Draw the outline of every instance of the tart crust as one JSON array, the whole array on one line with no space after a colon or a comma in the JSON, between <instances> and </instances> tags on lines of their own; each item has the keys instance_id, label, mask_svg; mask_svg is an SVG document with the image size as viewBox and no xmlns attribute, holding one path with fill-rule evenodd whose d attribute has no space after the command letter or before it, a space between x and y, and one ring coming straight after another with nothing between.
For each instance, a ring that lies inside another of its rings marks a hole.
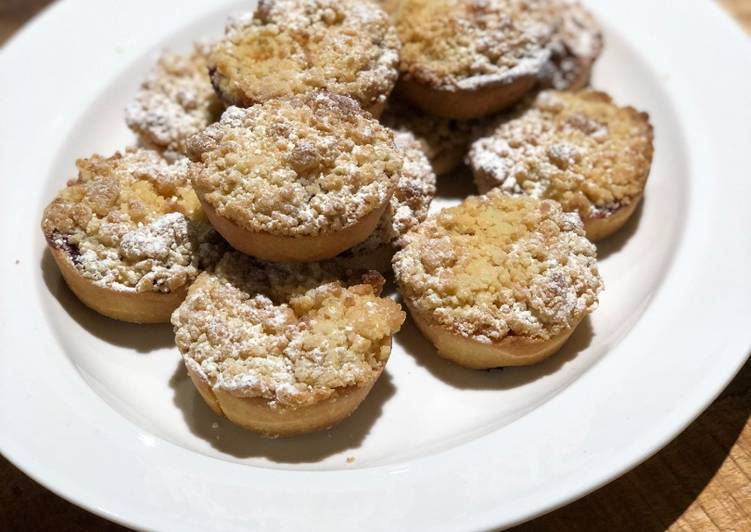
<instances>
[{"instance_id":1,"label":"tart crust","mask_svg":"<svg viewBox=\"0 0 751 532\"><path fill-rule=\"evenodd\" d=\"M585 238L580 218L574 213L564 213L557 202L510 196L495 189L484 196L470 197L458 206L440 211L407 236L405 247L394 256L393 263L397 284L418 328L437 348L439 355L465 367L479 369L535 363L551 355L559 349L585 316L595 309L602 284L596 264L596 248Z\"/></svg>"},{"instance_id":2,"label":"tart crust","mask_svg":"<svg viewBox=\"0 0 751 532\"><path fill-rule=\"evenodd\" d=\"M267 401L261 398L253 398L239 397L223 390L213 390L206 377L192 365L186 365L187 371L193 383L206 403L215 414L222 416L242 427L270 438L287 437L328 429L352 415L367 396L383 371L383 367L374 371L371 379L360 385L337 390L333 396L312 405L295 408L285 407L270 407Z\"/></svg>"},{"instance_id":3,"label":"tart crust","mask_svg":"<svg viewBox=\"0 0 751 532\"><path fill-rule=\"evenodd\" d=\"M132 148L109 157L95 156L77 161L78 176L60 191L44 211L41 227L49 249L66 282L84 304L110 318L139 323L168 322L171 313L185 297L187 288L204 269L210 269L221 256L224 244L207 222L188 180L190 162L183 158L170 162L157 152L140 148Z\"/></svg>"},{"instance_id":4,"label":"tart crust","mask_svg":"<svg viewBox=\"0 0 751 532\"><path fill-rule=\"evenodd\" d=\"M366 240L376 228L388 204L386 204L368 214L353 225L334 233L322 233L312 236L292 236L276 235L266 232L255 232L247 230L228 219L219 215L213 207L203 199L200 190L198 195L205 213L212 225L232 247L246 254L265 260L276 262L311 262L331 258Z\"/></svg>"},{"instance_id":5,"label":"tart crust","mask_svg":"<svg viewBox=\"0 0 751 532\"><path fill-rule=\"evenodd\" d=\"M327 93L316 93L298 97L279 98L247 109L230 107L218 122L190 139L188 143L191 156L198 161L192 176L194 188L212 224L235 248L253 256L272 261L311 261L329 258L366 240L376 227L389 202L402 171L403 157L395 145L393 132L382 126L349 98Z\"/></svg>"},{"instance_id":6,"label":"tart crust","mask_svg":"<svg viewBox=\"0 0 751 532\"><path fill-rule=\"evenodd\" d=\"M482 2L467 0L401 0L393 11L396 28L403 45L400 60L400 77L396 89L398 93L426 112L447 118L470 119L489 115L510 107L525 95L536 83L551 54L549 46L558 21L550 0L490 0Z\"/></svg>"},{"instance_id":7,"label":"tart crust","mask_svg":"<svg viewBox=\"0 0 751 532\"><path fill-rule=\"evenodd\" d=\"M534 87L537 82L537 74L521 75L510 82L489 83L475 89L442 89L426 86L406 78L400 78L396 88L397 93L426 112L440 117L465 120L478 118L494 114L510 107L516 103Z\"/></svg>"},{"instance_id":8,"label":"tart crust","mask_svg":"<svg viewBox=\"0 0 751 532\"><path fill-rule=\"evenodd\" d=\"M81 302L96 312L113 319L134 323L148 324L153 323L168 323L172 313L180 304L184 300L188 289L184 286L170 292L140 292L119 290L100 286L82 276L65 251L49 245L49 250L68 286Z\"/></svg>"},{"instance_id":9,"label":"tart crust","mask_svg":"<svg viewBox=\"0 0 751 532\"><path fill-rule=\"evenodd\" d=\"M541 93L492 125L486 134L473 142L468 157L478 190L483 193L496 187L509 194L556 200L568 211L576 211L583 220L588 237L594 241L606 238L623 226L642 198L651 166L653 154L653 130L648 115L628 106L619 108L608 95L598 91L561 92L549 90Z\"/></svg>"},{"instance_id":10,"label":"tart crust","mask_svg":"<svg viewBox=\"0 0 751 532\"><path fill-rule=\"evenodd\" d=\"M438 355L461 366L472 369L487 369L510 366L521 366L535 364L547 358L559 350L575 330L582 318L578 319L571 327L546 340L538 340L517 336L509 336L498 342L488 344L458 335L446 328L431 321L429 315L416 309L413 305L406 303L412 318L421 333L433 343Z\"/></svg>"},{"instance_id":11,"label":"tart crust","mask_svg":"<svg viewBox=\"0 0 751 532\"><path fill-rule=\"evenodd\" d=\"M398 74L397 64L400 45L396 32L379 3L369 0L261 0L253 13L229 22L224 39L218 42L209 56L209 70L212 84L220 98L230 105L246 107L283 96L300 95L319 90L351 97L374 116L379 116L383 109L383 104L393 88Z\"/></svg>"},{"instance_id":12,"label":"tart crust","mask_svg":"<svg viewBox=\"0 0 751 532\"><path fill-rule=\"evenodd\" d=\"M214 272L202 274L190 288L186 301L173 313L176 340L190 378L205 401L214 412L241 426L267 437L284 437L328 428L350 415L365 398L383 371L391 351L392 335L398 331L406 316L396 302L379 297L385 279L375 272L346 272L334 264L296 264L266 263L229 251L218 264Z\"/></svg>"}]
</instances>

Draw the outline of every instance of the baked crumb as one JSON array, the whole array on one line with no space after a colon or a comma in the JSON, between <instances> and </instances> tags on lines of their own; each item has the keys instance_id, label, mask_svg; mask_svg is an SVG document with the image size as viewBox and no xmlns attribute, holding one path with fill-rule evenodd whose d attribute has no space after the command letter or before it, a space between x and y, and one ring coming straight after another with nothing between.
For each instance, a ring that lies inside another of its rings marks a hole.
<instances>
[{"instance_id":1,"label":"baked crumb","mask_svg":"<svg viewBox=\"0 0 751 532\"><path fill-rule=\"evenodd\" d=\"M266 399L271 407L285 406L298 407L312 404L330 397L340 390L370 382L382 369L390 352L391 336L399 330L406 316L395 301L378 297L384 281L376 272L343 280L341 271L331 264L312 263L304 264L264 263L235 252L228 252L212 273L203 273L191 288L185 301L174 313L172 319L176 334L176 342L188 367L207 379L212 388L226 391L240 397L260 397Z\"/></svg>"},{"instance_id":2,"label":"baked crumb","mask_svg":"<svg viewBox=\"0 0 751 532\"><path fill-rule=\"evenodd\" d=\"M224 107L214 92L208 75L207 56L211 46L206 43L195 43L191 53L185 54L166 52L160 57L142 85L134 100L126 107L125 114L126 124L140 137L143 144L172 152L185 154L185 142L188 137L198 132L218 119Z\"/></svg>"},{"instance_id":3,"label":"baked crumb","mask_svg":"<svg viewBox=\"0 0 751 532\"><path fill-rule=\"evenodd\" d=\"M374 232L365 241L344 253L347 255L364 253L384 245L399 247L405 234L425 219L436 190L436 178L420 144L410 132L395 132L394 137L395 146L402 153L404 162L396 187L386 210Z\"/></svg>"},{"instance_id":4,"label":"baked crumb","mask_svg":"<svg viewBox=\"0 0 751 532\"><path fill-rule=\"evenodd\" d=\"M457 207L444 209L424 222L405 237L406 246L394 256L393 267L401 293L408 302L438 325L456 334L483 343L494 344L510 336L547 340L571 327L585 314L595 309L602 284L597 267L595 247L585 238L582 223L577 214L564 212L556 202L508 196L497 189L484 196L471 196Z\"/></svg>"},{"instance_id":5,"label":"baked crumb","mask_svg":"<svg viewBox=\"0 0 751 532\"><path fill-rule=\"evenodd\" d=\"M395 26L402 43L400 70L404 77L436 89L445 90L471 90L491 84L509 84L523 76L537 76L550 57L549 43L558 22L549 0L401 0L394 9Z\"/></svg>"},{"instance_id":6,"label":"baked crumb","mask_svg":"<svg viewBox=\"0 0 751 532\"><path fill-rule=\"evenodd\" d=\"M189 140L189 150L192 156L201 162L193 176L193 183L199 195L221 215L249 231L259 231L288 236L316 235L346 229L388 202L401 173L402 157L394 144L392 132L375 121L350 98L324 93L317 93L299 97L280 98L245 109L230 107L220 121Z\"/></svg>"},{"instance_id":7,"label":"baked crumb","mask_svg":"<svg viewBox=\"0 0 751 532\"><path fill-rule=\"evenodd\" d=\"M467 151L474 130L480 122L476 120L458 120L439 117L428 114L399 100L393 99L388 102L380 122L398 131L403 131L412 133L420 143L422 149L429 160L436 174L441 175L450 172L461 163Z\"/></svg>"},{"instance_id":8,"label":"baked crumb","mask_svg":"<svg viewBox=\"0 0 751 532\"><path fill-rule=\"evenodd\" d=\"M647 115L632 108L616 106L608 95L597 91L567 92L544 91L530 104L522 104L510 117L505 117L489 135L479 139L472 144L468 158L473 170L478 189L483 192L495 187L507 193L557 200L567 211L575 211L584 219L603 217L641 197L649 173L653 152L653 131Z\"/></svg>"},{"instance_id":9,"label":"baked crumb","mask_svg":"<svg viewBox=\"0 0 751 532\"><path fill-rule=\"evenodd\" d=\"M355 457L351 456L350 456L346 458L346 462L347 464L351 464L355 462Z\"/></svg>"},{"instance_id":10,"label":"baked crumb","mask_svg":"<svg viewBox=\"0 0 751 532\"><path fill-rule=\"evenodd\" d=\"M229 104L248 106L282 96L307 93L314 90L322 90L352 97L366 109L385 101L396 81L400 43L388 16L378 4L369 0L260 0L254 14L233 21L227 28L225 38L216 45L209 58L211 78L217 91Z\"/></svg>"},{"instance_id":11,"label":"baked crumb","mask_svg":"<svg viewBox=\"0 0 751 532\"><path fill-rule=\"evenodd\" d=\"M169 292L192 282L201 269L217 258L219 238L206 222L196 196L188 182L189 161L184 158L173 163L167 162L158 152L142 149L129 149L106 158L98 155L77 161L78 177L70 181L45 210L42 223L43 231L50 245L65 251L81 275L99 286L121 290Z\"/></svg>"},{"instance_id":12,"label":"baked crumb","mask_svg":"<svg viewBox=\"0 0 751 532\"><path fill-rule=\"evenodd\" d=\"M588 84L590 70L593 64L599 56L603 47L603 37L599 25L592 14L577 0L554 0L554 9L560 13L560 22L550 42L551 57L541 74L541 86L561 90L574 90L583 88Z\"/></svg>"}]
</instances>

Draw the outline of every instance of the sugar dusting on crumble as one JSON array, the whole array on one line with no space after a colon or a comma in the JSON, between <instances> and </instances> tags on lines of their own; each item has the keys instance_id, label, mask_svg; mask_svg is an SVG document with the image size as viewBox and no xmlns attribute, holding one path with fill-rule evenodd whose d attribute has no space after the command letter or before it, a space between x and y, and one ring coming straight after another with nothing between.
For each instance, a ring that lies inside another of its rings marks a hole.
<instances>
[{"instance_id":1,"label":"sugar dusting on crumble","mask_svg":"<svg viewBox=\"0 0 751 532\"><path fill-rule=\"evenodd\" d=\"M261 397L272 407L285 406L295 407L307 405L329 398L338 390L370 383L381 371L390 353L391 336L399 330L405 316L395 301L378 297L384 279L373 271L358 279L342 280L342 274L331 265L311 264L273 264L261 262L235 252L225 254L213 273L203 273L190 290L187 298L172 316L178 346L189 369L205 378L212 388L225 391L239 397Z\"/></svg>"},{"instance_id":2,"label":"sugar dusting on crumble","mask_svg":"<svg viewBox=\"0 0 751 532\"><path fill-rule=\"evenodd\" d=\"M254 14L234 18L227 27L225 38L215 46L209 60L213 82L219 94L229 103L246 106L280 96L308 93L313 90L323 90L352 97L366 109L385 100L396 82L400 43L386 13L378 4L369 0L260 0Z\"/></svg>"},{"instance_id":3,"label":"sugar dusting on crumble","mask_svg":"<svg viewBox=\"0 0 751 532\"><path fill-rule=\"evenodd\" d=\"M520 78L538 75L550 57L549 43L558 21L550 0L401 0L394 11L395 24L402 43L400 70L405 77L437 89L446 90L474 90L487 85L510 84Z\"/></svg>"},{"instance_id":4,"label":"sugar dusting on crumble","mask_svg":"<svg viewBox=\"0 0 751 532\"><path fill-rule=\"evenodd\" d=\"M401 173L402 157L394 144L392 132L381 125L349 98L326 93L315 93L300 97L279 98L245 109L230 107L220 121L189 140L189 152L201 162L192 180L197 191L220 215L249 230L288 236L314 235L346 229L388 202Z\"/></svg>"},{"instance_id":5,"label":"sugar dusting on crumble","mask_svg":"<svg viewBox=\"0 0 751 532\"><path fill-rule=\"evenodd\" d=\"M603 37L599 25L591 13L577 0L555 0L554 7L560 14L560 22L550 43L551 56L540 76L542 86L562 90L573 90L580 89L587 85L591 67L602 51L603 45Z\"/></svg>"},{"instance_id":6,"label":"sugar dusting on crumble","mask_svg":"<svg viewBox=\"0 0 751 532\"><path fill-rule=\"evenodd\" d=\"M445 209L428 219L407 235L405 247L394 256L393 267L402 294L406 300L436 324L464 337L485 343L496 343L510 336L547 340L572 326L584 315L595 309L602 282L598 272L595 247L585 238L582 223L577 214L563 212L558 203L505 195L496 189L485 196L470 197L457 207Z\"/></svg>"},{"instance_id":7,"label":"sugar dusting on crumble","mask_svg":"<svg viewBox=\"0 0 751 532\"><path fill-rule=\"evenodd\" d=\"M439 117L425 113L416 108L396 99L390 99L381 118L382 123L398 131L408 132L414 135L420 143L422 149L428 158L436 174L441 175L449 172L461 163L466 153L473 132L479 121L458 120Z\"/></svg>"},{"instance_id":8,"label":"sugar dusting on crumble","mask_svg":"<svg viewBox=\"0 0 751 532\"><path fill-rule=\"evenodd\" d=\"M404 164L393 195L377 227L367 240L345 252L346 255L359 255L385 245L399 247L405 234L425 219L436 190L436 178L420 144L411 133L397 132L394 136L395 145L404 156Z\"/></svg>"},{"instance_id":9,"label":"sugar dusting on crumble","mask_svg":"<svg viewBox=\"0 0 751 532\"><path fill-rule=\"evenodd\" d=\"M128 126L140 136L144 144L174 152L185 153L185 142L188 137L198 132L218 119L223 106L215 94L208 75L207 56L211 46L206 43L200 42L195 44L191 53L185 54L166 52L161 56L142 84L134 100L125 109L125 119Z\"/></svg>"},{"instance_id":10,"label":"sugar dusting on crumble","mask_svg":"<svg viewBox=\"0 0 751 532\"><path fill-rule=\"evenodd\" d=\"M531 104L522 104L513 115L504 117L490 133L472 143L468 158L479 190L484 192L496 187L509 194L555 199L568 211L576 211L584 220L605 216L622 206L628 205L642 194L651 164L653 149L653 132L647 115L628 107L617 107L605 93L592 91L576 92L543 91Z\"/></svg>"},{"instance_id":11,"label":"sugar dusting on crumble","mask_svg":"<svg viewBox=\"0 0 751 532\"><path fill-rule=\"evenodd\" d=\"M51 245L65 251L82 276L99 286L112 289L142 292L169 292L188 285L200 271L218 258L220 240L204 220L198 201L187 180L189 160L183 158L171 164L156 152L142 149L130 149L107 158L97 155L78 161L79 177L70 181L45 210L43 224L44 233Z\"/></svg>"}]
</instances>

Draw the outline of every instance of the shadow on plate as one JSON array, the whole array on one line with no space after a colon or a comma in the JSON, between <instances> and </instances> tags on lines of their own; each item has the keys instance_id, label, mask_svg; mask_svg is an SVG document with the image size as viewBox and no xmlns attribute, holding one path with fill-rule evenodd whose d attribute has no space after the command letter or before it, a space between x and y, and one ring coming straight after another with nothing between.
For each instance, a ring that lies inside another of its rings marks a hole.
<instances>
[{"instance_id":1,"label":"shadow on plate","mask_svg":"<svg viewBox=\"0 0 751 532\"><path fill-rule=\"evenodd\" d=\"M84 305L73 293L64 281L50 252L45 249L40 265L43 280L49 292L60 304L67 313L83 328L93 335L110 344L131 349L144 354L161 348L174 346L174 338L172 327L168 324L144 325L132 324L111 319L101 315Z\"/></svg>"},{"instance_id":2,"label":"shadow on plate","mask_svg":"<svg viewBox=\"0 0 751 532\"><path fill-rule=\"evenodd\" d=\"M357 410L348 418L331 429L302 436L272 440L263 438L234 424L212 412L197 392L180 362L169 383L174 392L173 402L180 410L191 432L211 444L216 450L238 458L262 457L277 463L313 463L347 450L355 450L359 447L382 412L383 405L395 394L395 388L387 369L381 376L370 393Z\"/></svg>"},{"instance_id":3,"label":"shadow on plate","mask_svg":"<svg viewBox=\"0 0 751 532\"><path fill-rule=\"evenodd\" d=\"M695 421L664 449L633 470L580 500L521 526L511 529L515 532L555 532L563 530L653 531L678 530L751 530L751 519L744 495L748 488L748 475L745 468L747 452L751 439L751 365L749 360L719 398Z\"/></svg>"},{"instance_id":4,"label":"shadow on plate","mask_svg":"<svg viewBox=\"0 0 751 532\"><path fill-rule=\"evenodd\" d=\"M603 260L622 249L630 239L637 231L642 215L646 198L645 196L641 201L630 218L629 218L624 226L611 236L597 243L597 256L598 260Z\"/></svg>"},{"instance_id":5,"label":"shadow on plate","mask_svg":"<svg viewBox=\"0 0 751 532\"><path fill-rule=\"evenodd\" d=\"M456 388L482 390L480 389L500 390L518 387L532 382L557 371L590 345L593 337L593 332L590 320L587 315L558 353L540 363L531 366L502 368L487 370L474 370L461 367L440 357L433 346L419 331L410 316L395 339L410 356L414 357L417 363L425 368L435 377Z\"/></svg>"},{"instance_id":6,"label":"shadow on plate","mask_svg":"<svg viewBox=\"0 0 751 532\"><path fill-rule=\"evenodd\" d=\"M462 166L446 175L441 176L437 178L436 198L464 200L467 196L479 194L474 184L471 170L466 166Z\"/></svg>"}]
</instances>

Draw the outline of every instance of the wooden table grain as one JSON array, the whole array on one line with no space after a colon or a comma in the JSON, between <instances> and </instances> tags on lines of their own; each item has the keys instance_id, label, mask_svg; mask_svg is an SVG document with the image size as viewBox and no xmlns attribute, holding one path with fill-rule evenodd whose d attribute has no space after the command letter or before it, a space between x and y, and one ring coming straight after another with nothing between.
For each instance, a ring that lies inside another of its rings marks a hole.
<instances>
[{"instance_id":1,"label":"wooden table grain","mask_svg":"<svg viewBox=\"0 0 751 532\"><path fill-rule=\"evenodd\" d=\"M621 531L751 531L751 367L750 361L716 401L692 424L664 449L635 469L602 488L576 502L516 528L513 532L573 532L593 530ZM94 529L108 531L116 531L125 529L78 508L47 490L26 476L0 456L0 530L54 530L62 532ZM0 0L0 44L9 38L16 29L47 4L50 0ZM751 0L720 0L746 30L751 34Z\"/></svg>"}]
</instances>

